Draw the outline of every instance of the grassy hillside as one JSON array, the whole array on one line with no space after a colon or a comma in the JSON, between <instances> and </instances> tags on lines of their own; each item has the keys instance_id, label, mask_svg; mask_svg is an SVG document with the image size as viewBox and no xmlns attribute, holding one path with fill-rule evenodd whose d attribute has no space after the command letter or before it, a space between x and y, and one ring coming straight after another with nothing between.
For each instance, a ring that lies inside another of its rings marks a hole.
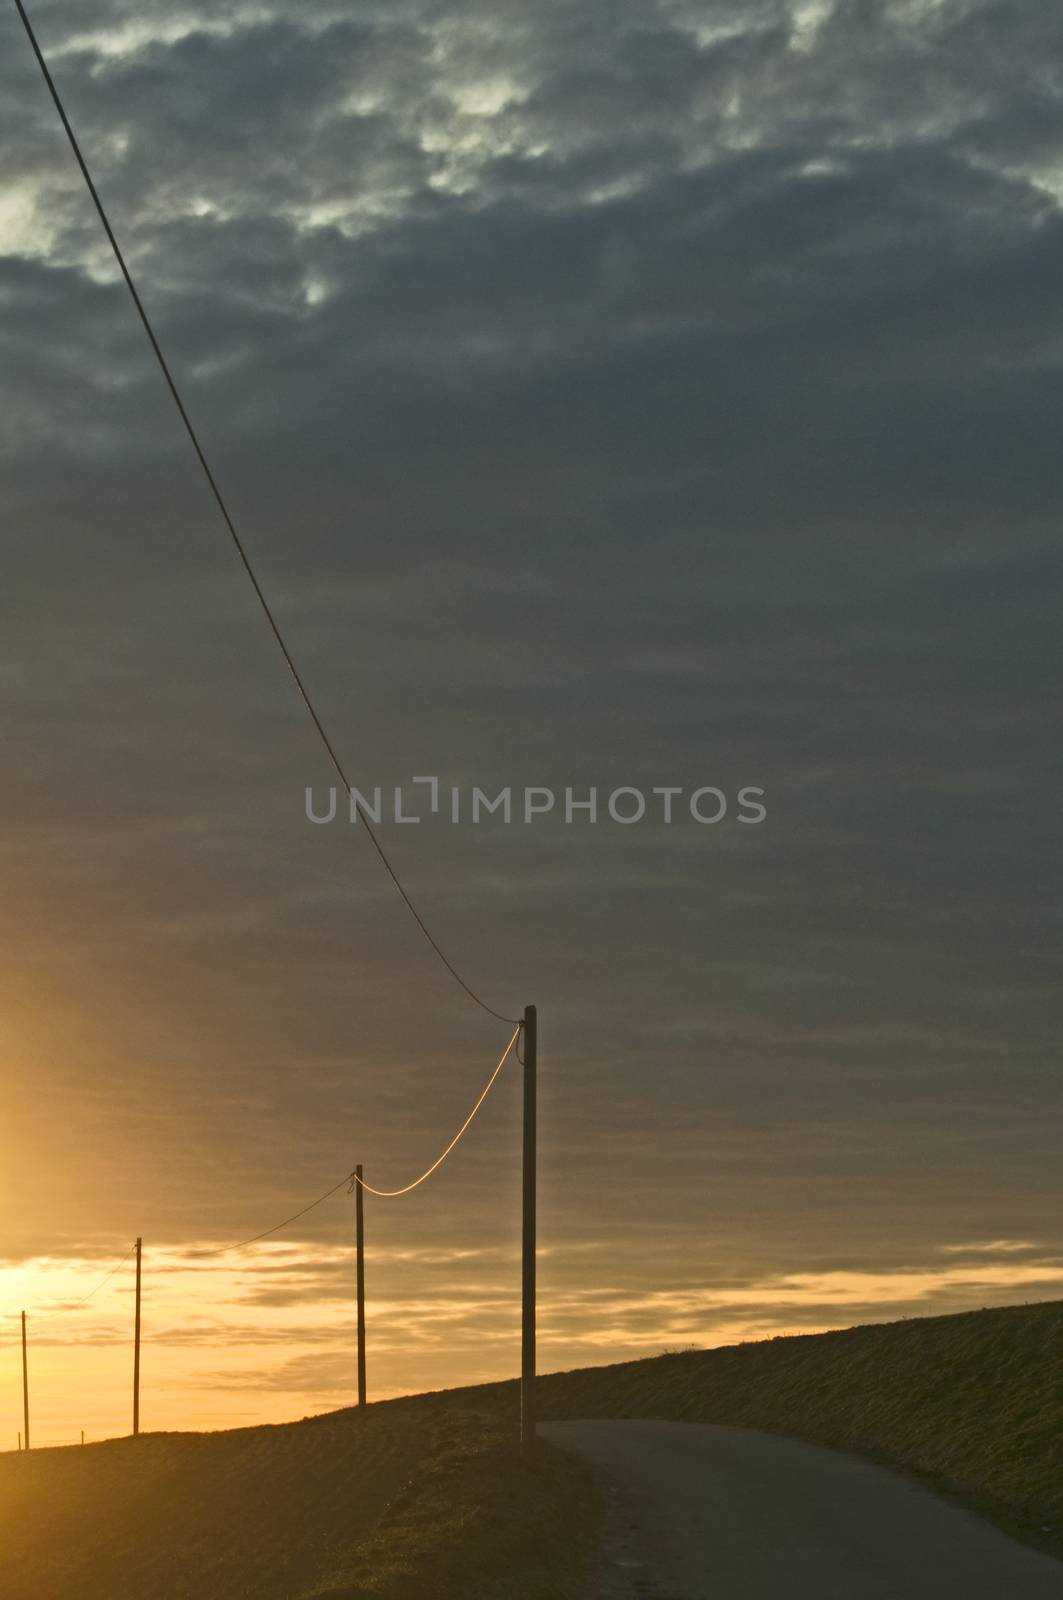
<instances>
[{"instance_id":1,"label":"grassy hillside","mask_svg":"<svg viewBox=\"0 0 1063 1600\"><path fill-rule=\"evenodd\" d=\"M497 1401L489 1414L445 1407L425 1397L292 1424L213 1434L158 1434L95 1445L0 1456L0 1596L8 1600L300 1600L573 1600L585 1595L587 1568L596 1555L595 1497L585 1471L565 1456L546 1451L536 1472L520 1465L515 1428L500 1418Z\"/></svg>"},{"instance_id":2,"label":"grassy hillside","mask_svg":"<svg viewBox=\"0 0 1063 1600\"><path fill-rule=\"evenodd\" d=\"M922 1475L940 1489L951 1490L1012 1533L1063 1556L1063 1301L770 1340L709 1351L686 1352L622 1365L557 1375L543 1381L543 1414L558 1418L631 1416L725 1423L787 1433L860 1453L892 1467Z\"/></svg>"},{"instance_id":3,"label":"grassy hillside","mask_svg":"<svg viewBox=\"0 0 1063 1600\"><path fill-rule=\"evenodd\" d=\"M499 1384L389 1402L289 1425L206 1435L175 1434L0 1457L0 1600L325 1600L586 1600L597 1545L598 1505L595 1489L579 1465L546 1449L537 1471L523 1469L515 1451L516 1384ZM955 1491L1011 1531L1063 1554L1063 1303L1048 1303L693 1352L554 1375L541 1381L545 1417L650 1417L747 1425L851 1449Z\"/></svg>"}]
</instances>

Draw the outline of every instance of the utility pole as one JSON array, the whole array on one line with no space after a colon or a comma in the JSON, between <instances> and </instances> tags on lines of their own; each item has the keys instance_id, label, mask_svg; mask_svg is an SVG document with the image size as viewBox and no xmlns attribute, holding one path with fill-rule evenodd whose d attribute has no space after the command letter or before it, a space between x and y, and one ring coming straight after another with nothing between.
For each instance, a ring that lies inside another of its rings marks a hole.
<instances>
[{"instance_id":1,"label":"utility pole","mask_svg":"<svg viewBox=\"0 0 1063 1600\"><path fill-rule=\"evenodd\" d=\"M357 1305L357 1359L358 1405L364 1408L367 1399L366 1368L364 1217L363 1166L356 1165L356 1283Z\"/></svg>"},{"instance_id":2,"label":"utility pole","mask_svg":"<svg viewBox=\"0 0 1063 1600\"><path fill-rule=\"evenodd\" d=\"M29 1400L27 1354L26 1314L23 1309L21 1316L21 1331L24 1411L24 1448L28 1451L30 1447Z\"/></svg>"},{"instance_id":3,"label":"utility pole","mask_svg":"<svg viewBox=\"0 0 1063 1600\"><path fill-rule=\"evenodd\" d=\"M139 1436L140 1428L140 1366L141 1344L141 1279L142 1257L142 1240L139 1236L136 1241L135 1333L134 1338L133 1412L133 1437Z\"/></svg>"},{"instance_id":4,"label":"utility pole","mask_svg":"<svg viewBox=\"0 0 1063 1600\"><path fill-rule=\"evenodd\" d=\"M534 1456L536 1429L535 1387L536 1365L536 1176L537 1122L537 1015L535 1006L529 1005L524 1010L523 1029L524 1072L523 1081L523 1183L522 1208L522 1334L521 1357L521 1455L526 1462Z\"/></svg>"}]
</instances>

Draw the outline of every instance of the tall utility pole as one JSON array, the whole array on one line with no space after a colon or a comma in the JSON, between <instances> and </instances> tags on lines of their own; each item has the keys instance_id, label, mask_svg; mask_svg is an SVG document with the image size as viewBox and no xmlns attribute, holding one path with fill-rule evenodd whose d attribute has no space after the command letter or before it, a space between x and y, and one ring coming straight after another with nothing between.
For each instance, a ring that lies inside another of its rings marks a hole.
<instances>
[{"instance_id":1,"label":"tall utility pole","mask_svg":"<svg viewBox=\"0 0 1063 1600\"><path fill-rule=\"evenodd\" d=\"M28 1451L30 1446L29 1399L27 1353L26 1313L23 1309L21 1316L22 1365L23 1377L24 1423L24 1448Z\"/></svg>"},{"instance_id":2,"label":"tall utility pole","mask_svg":"<svg viewBox=\"0 0 1063 1600\"><path fill-rule=\"evenodd\" d=\"M135 1331L134 1338L133 1414L133 1437L138 1436L140 1429L140 1366L141 1344L141 1288L142 1240L139 1236L136 1241Z\"/></svg>"},{"instance_id":3,"label":"tall utility pole","mask_svg":"<svg viewBox=\"0 0 1063 1600\"><path fill-rule=\"evenodd\" d=\"M356 1283L357 1305L357 1359L358 1405L364 1408L367 1398L366 1369L364 1238L364 1217L363 1168L360 1163L356 1168Z\"/></svg>"},{"instance_id":4,"label":"tall utility pole","mask_svg":"<svg viewBox=\"0 0 1063 1600\"><path fill-rule=\"evenodd\" d=\"M535 1005L525 1007L523 1023L524 1072L523 1083L523 1193L522 1216L522 1336L521 1359L521 1455L527 1461L533 1458L536 1433L535 1387L536 1365L536 1185L537 1113L537 1015Z\"/></svg>"}]
</instances>

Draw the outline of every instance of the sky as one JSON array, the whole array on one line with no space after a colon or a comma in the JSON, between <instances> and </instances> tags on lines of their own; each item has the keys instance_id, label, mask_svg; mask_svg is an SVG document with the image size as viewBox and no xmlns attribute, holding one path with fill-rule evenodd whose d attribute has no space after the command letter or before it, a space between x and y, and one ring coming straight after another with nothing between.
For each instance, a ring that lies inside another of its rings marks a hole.
<instances>
[{"instance_id":1,"label":"sky","mask_svg":"<svg viewBox=\"0 0 1063 1600\"><path fill-rule=\"evenodd\" d=\"M352 779L366 794L402 788L409 826L384 809L380 837L447 955L495 1010L540 1015L540 1362L546 1370L833 1326L1059 1296L1063 1282L1058 900L1059 432L1063 399L1063 18L1039 0L700 0L420 0L291 6L39 0L30 11L121 241L259 574ZM510 1031L470 1003L428 950L358 825L326 815L331 774L190 454L11 7L0 17L0 361L4 582L1 590L0 1447L22 1426L18 1311L28 1309L36 1440L97 1437L129 1426L131 1263L73 1308L144 1237L144 1427L216 1427L304 1415L354 1398L353 1201L343 1192L264 1246L206 1257L302 1207L360 1162L380 1188L402 1185L433 1160L469 1111ZM376 1396L515 1374L519 1355L519 1068L510 1062L464 1141L432 1181L402 1200L367 1200L369 1389ZM473 788L514 794L514 814L468 818ZM619 788L648 797L640 821L614 821L606 801ZM718 823L690 814L698 788L727 799ZM556 794L554 809L523 819L527 789ZM762 790L763 821L742 820L741 789ZM596 789L600 815L563 809ZM659 788L682 790L666 823Z\"/></svg>"}]
</instances>

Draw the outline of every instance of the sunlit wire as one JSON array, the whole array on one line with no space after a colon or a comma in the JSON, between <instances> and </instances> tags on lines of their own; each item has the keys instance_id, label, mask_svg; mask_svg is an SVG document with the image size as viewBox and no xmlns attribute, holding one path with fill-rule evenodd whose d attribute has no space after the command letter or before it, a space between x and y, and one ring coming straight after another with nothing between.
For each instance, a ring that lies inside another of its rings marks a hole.
<instances>
[{"instance_id":1,"label":"sunlit wire","mask_svg":"<svg viewBox=\"0 0 1063 1600\"><path fill-rule=\"evenodd\" d=\"M392 1198L407 1194L427 1180L439 1167L455 1147L469 1127L486 1099L516 1043L521 1032L521 1025L514 1032L471 1112L454 1137L434 1163L414 1181L404 1187L389 1191L375 1188L356 1173L352 1174L351 1187L359 1185L369 1193L382 1198Z\"/></svg>"},{"instance_id":2,"label":"sunlit wire","mask_svg":"<svg viewBox=\"0 0 1063 1600\"><path fill-rule=\"evenodd\" d=\"M419 1177L409 1184L395 1190L383 1190L370 1185L353 1170L331 1188L297 1212L267 1230L233 1244L214 1249L190 1252L191 1259L205 1259L240 1250L272 1236L309 1213L345 1187L351 1192L358 1183L366 1191L380 1198L392 1198L404 1195L418 1187L434 1174L451 1153L468 1129L487 1098L520 1035L522 1025L518 1025L465 1121L440 1155Z\"/></svg>"}]
</instances>

